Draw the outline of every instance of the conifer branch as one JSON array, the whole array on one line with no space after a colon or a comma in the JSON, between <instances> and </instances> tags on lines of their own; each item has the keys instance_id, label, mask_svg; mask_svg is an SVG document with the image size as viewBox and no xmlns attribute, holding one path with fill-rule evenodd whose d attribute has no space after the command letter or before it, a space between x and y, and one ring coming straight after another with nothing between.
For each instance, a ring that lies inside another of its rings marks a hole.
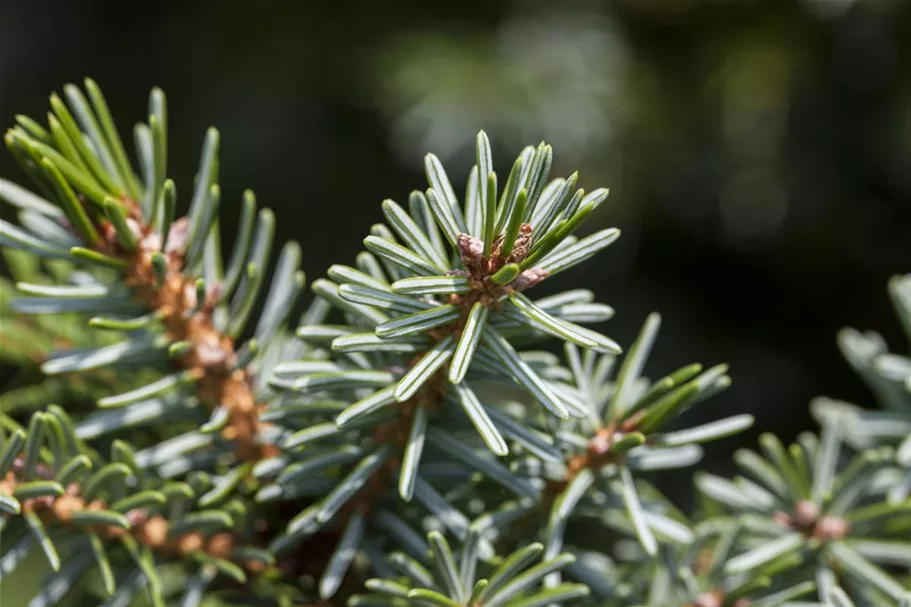
<instances>
[{"instance_id":1,"label":"conifer branch","mask_svg":"<svg viewBox=\"0 0 911 607\"><path fill-rule=\"evenodd\" d=\"M55 138L58 150L21 126L9 130L5 141L35 181L44 187L48 182L57 193L70 227L82 243L53 254L119 270L131 301L152 314L164 329L164 336L152 348L166 349L178 367L187 370L183 386L192 386L198 398L221 416L218 424L224 437L235 443L238 458L256 460L274 453L275 448L260 442L264 428L258 417L265 403L257 402L248 368L239 366L234 342L257 295L268 257L274 220L268 210L260 211L252 251L247 256L255 201L246 205L248 220L226 282L219 274L217 209L220 195L216 181L219 134L213 128L208 131L189 216L174 219L175 185L168 179L164 155L165 102L163 93L156 89L151 94L150 132L138 126L138 145L147 181L142 199L137 198L139 187L97 86L87 79L93 109L75 86L66 86L67 96L86 132L82 134L63 101L54 95L52 106L64 127ZM58 220L54 207L5 180L0 183L0 197L28 213ZM48 311L75 309L94 303L76 290L61 289L56 292L38 292L38 296L54 298ZM290 306L303 287L303 276L296 268L295 245L288 245L290 283L273 303ZM43 367L48 374L87 369L96 363L83 359L47 362ZM6 225L5 244L30 249L28 241L9 236L20 232ZM231 323L225 323L220 306L238 285L240 289L231 303ZM18 302L21 309L35 308L40 301L29 299ZM118 325L116 320L98 319L95 326ZM106 363L116 363L119 357L114 353ZM129 182L129 192L116 185ZM113 156L117 163L105 165Z\"/></svg>"},{"instance_id":2,"label":"conifer branch","mask_svg":"<svg viewBox=\"0 0 911 607\"><path fill-rule=\"evenodd\" d=\"M577 230L607 198L607 189L577 189L578 174L551 180L552 149L545 143L522 150L505 179L495 171L491 146L484 131L475 138L475 161L461 199L436 155L424 158L428 189L410 193L406 206L387 199L352 266L337 264L311 286L315 297L292 331L288 326L305 286L297 243L283 245L256 324L252 313L265 286L276 218L245 191L235 246L223 267L217 130L207 132L186 216L180 216L176 184L168 178L168 116L163 92L151 91L148 121L133 130L138 161L134 169L100 89L88 79L85 93L70 84L53 97L47 127L22 116L5 142L40 194L0 179L0 198L14 207L19 223L0 222L0 244L12 260L19 296L3 293L2 305L18 322L1 328L20 357L29 356L51 377L104 370L103 381L90 382L93 408L45 406L34 394L0 418L0 530L15 537L0 550L0 574L10 574L35 547L41 549L54 570L30 606L54 605L78 587L94 593L86 572L98 572L106 606L127 605L142 591L152 606L196 607L211 595L247 604L529 607L570 604L657 607L775 607L815 596L822 606L910 607L911 527L911 364L872 334L843 331L838 343L886 409L875 413L824 398L811 405L822 433L805 433L789 448L769 434L760 439L761 454L741 449L734 457L744 474L733 479L697 472L700 508L685 514L644 479L651 470L684 470L702 461L702 444L741 432L753 425L753 415L741 414L681 428L689 410L728 387L727 365L688 365L651 381L645 373L661 320L651 313L625 355L616 341L586 326L611 319L614 310L581 287L535 299L533 287L609 247L621 234L613 227L578 237ZM889 284L904 329L911 328L911 283L906 276ZM562 357L532 348L554 338L564 345Z\"/></svg>"}]
</instances>

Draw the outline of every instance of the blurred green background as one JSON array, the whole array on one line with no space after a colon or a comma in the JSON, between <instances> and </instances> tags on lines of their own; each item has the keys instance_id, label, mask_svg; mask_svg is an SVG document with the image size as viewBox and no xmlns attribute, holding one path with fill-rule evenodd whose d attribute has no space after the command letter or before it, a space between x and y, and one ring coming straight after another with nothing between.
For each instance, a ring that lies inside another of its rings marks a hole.
<instances>
[{"instance_id":1,"label":"blurred green background","mask_svg":"<svg viewBox=\"0 0 911 607\"><path fill-rule=\"evenodd\" d=\"M473 161L473 134L482 127L492 138L498 170L506 172L522 146L546 139L555 146L554 174L565 175L579 168L583 188L611 187L611 198L584 227L585 232L614 224L624 231L619 242L592 262L543 285L539 295L572 286L587 286L618 311L603 332L627 344L648 312L658 309L666 320L649 368L653 376L692 361L731 363L734 387L693 414L697 421L743 410L757 415L752 432L710 446L706 466L724 472L731 449L767 430L789 439L812 426L805 405L818 393L866 404L871 400L841 358L834 344L835 330L845 325L876 329L897 349L901 344L884 287L889 275L911 271L911 2L900 0L675 0L387 2L239 2L210 0L199 2L0 2L0 113L9 125L18 113L44 118L49 92L89 75L103 87L123 134L145 113L147 90L157 84L168 94L172 176L188 191L206 126L214 123L222 132L221 174L224 240L231 242L242 189L249 187L279 216L277 240L299 239L311 282L332 262L351 263L370 225L382 219L379 204L386 197L404 201L411 189L424 187L421 157L430 150L441 157L460 188ZM661 483L675 497L687 499L690 474L677 474ZM0 372L3 390L23 381L16 369ZM1 155L0 175L21 178L9 157ZM18 605L3 583L3 607Z\"/></svg>"}]
</instances>

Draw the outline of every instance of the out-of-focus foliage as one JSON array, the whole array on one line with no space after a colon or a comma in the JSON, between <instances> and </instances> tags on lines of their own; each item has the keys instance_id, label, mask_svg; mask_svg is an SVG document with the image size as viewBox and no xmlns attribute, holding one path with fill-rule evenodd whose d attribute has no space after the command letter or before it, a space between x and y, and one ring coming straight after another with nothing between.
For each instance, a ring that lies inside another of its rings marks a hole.
<instances>
[{"instance_id":1,"label":"out-of-focus foliage","mask_svg":"<svg viewBox=\"0 0 911 607\"><path fill-rule=\"evenodd\" d=\"M9 272L9 276L0 276L0 331L0 361L16 370L3 386L0 395L0 410L8 414L42 408L49 402L62 403L77 410L94 404L101 397L124 390L135 381L151 381L156 375L147 371L127 370L118 374L102 370L81 375L59 376L45 376L39 367L54 350L112 345L121 338L118 334L86 331L84 319L72 315L42 316L29 317L13 313L10 305L16 293L15 282L50 284L51 277L61 278L74 269L66 262L50 262L42 268L39 260L17 250L3 250L3 259Z\"/></svg>"},{"instance_id":2,"label":"out-of-focus foliage","mask_svg":"<svg viewBox=\"0 0 911 607\"><path fill-rule=\"evenodd\" d=\"M464 135L482 124L502 145L513 148L535 138L544 138L567 156L562 160L575 163L583 153L610 144L626 121L627 49L614 23L598 14L558 13L544 17L518 15L504 20L493 33L463 34L427 31L395 38L376 58L376 72L381 80L378 100L391 121L395 147L405 160L413 159L416 149L444 149L449 157L457 154L471 143Z\"/></svg>"}]
</instances>

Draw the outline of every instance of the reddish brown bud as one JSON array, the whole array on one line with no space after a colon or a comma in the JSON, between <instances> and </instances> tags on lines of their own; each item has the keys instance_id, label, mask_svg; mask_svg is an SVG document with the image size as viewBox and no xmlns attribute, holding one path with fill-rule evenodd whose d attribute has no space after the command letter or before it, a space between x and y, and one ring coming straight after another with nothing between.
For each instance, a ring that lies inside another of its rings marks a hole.
<instances>
[{"instance_id":1,"label":"reddish brown bud","mask_svg":"<svg viewBox=\"0 0 911 607\"><path fill-rule=\"evenodd\" d=\"M172 223L169 230L167 243L166 244L165 253L183 255L186 250L190 224L188 217L182 217Z\"/></svg>"},{"instance_id":2,"label":"reddish brown bud","mask_svg":"<svg viewBox=\"0 0 911 607\"><path fill-rule=\"evenodd\" d=\"M250 571L254 573L262 573L265 569L266 565L264 562L257 560L250 560L245 563L246 568Z\"/></svg>"},{"instance_id":3,"label":"reddish brown bud","mask_svg":"<svg viewBox=\"0 0 911 607\"><path fill-rule=\"evenodd\" d=\"M131 527L135 527L145 522L148 517L148 512L144 509L140 508L136 508L129 511L124 515Z\"/></svg>"},{"instance_id":4,"label":"reddish brown bud","mask_svg":"<svg viewBox=\"0 0 911 607\"><path fill-rule=\"evenodd\" d=\"M693 603L693 607L722 607L723 603L723 597L717 592L703 592L697 596Z\"/></svg>"},{"instance_id":5,"label":"reddish brown bud","mask_svg":"<svg viewBox=\"0 0 911 607\"><path fill-rule=\"evenodd\" d=\"M589 443L589 452L594 456L600 456L610 451L612 440L611 431L603 428L598 430L598 431Z\"/></svg>"},{"instance_id":6,"label":"reddish brown bud","mask_svg":"<svg viewBox=\"0 0 911 607\"><path fill-rule=\"evenodd\" d=\"M216 335L212 335L207 338L198 340L195 345L195 354L200 365L206 368L220 368L224 367L228 359L228 354Z\"/></svg>"},{"instance_id":7,"label":"reddish brown bud","mask_svg":"<svg viewBox=\"0 0 911 607\"><path fill-rule=\"evenodd\" d=\"M206 551L208 554L217 558L227 558L230 554L234 543L233 538L230 533L225 532L219 533L210 538L206 547Z\"/></svg>"},{"instance_id":8,"label":"reddish brown bud","mask_svg":"<svg viewBox=\"0 0 911 607\"><path fill-rule=\"evenodd\" d=\"M812 526L819 517L820 513L819 507L813 502L808 500L803 500L795 504L793 520L793 524L801 528L806 528Z\"/></svg>"},{"instance_id":9,"label":"reddish brown bud","mask_svg":"<svg viewBox=\"0 0 911 607\"><path fill-rule=\"evenodd\" d=\"M520 225L518 234L511 253L507 262L515 263L519 263L524 260L527 256L532 244L532 226L526 222Z\"/></svg>"},{"instance_id":10,"label":"reddish brown bud","mask_svg":"<svg viewBox=\"0 0 911 607\"><path fill-rule=\"evenodd\" d=\"M140 239L140 249L147 251L154 251L152 252L160 251L162 243L160 234L156 231L150 231Z\"/></svg>"},{"instance_id":11,"label":"reddish brown bud","mask_svg":"<svg viewBox=\"0 0 911 607\"><path fill-rule=\"evenodd\" d=\"M517 291L523 291L536 285L548 277L549 273L545 270L540 268L529 268L521 273L510 286Z\"/></svg>"},{"instance_id":12,"label":"reddish brown bud","mask_svg":"<svg viewBox=\"0 0 911 607\"><path fill-rule=\"evenodd\" d=\"M825 516L820 519L816 525L815 536L825 540L834 539L842 539L847 535L850 529L850 525L844 518L833 516Z\"/></svg>"},{"instance_id":13,"label":"reddish brown bud","mask_svg":"<svg viewBox=\"0 0 911 607\"><path fill-rule=\"evenodd\" d=\"M81 498L70 495L64 495L57 498L53 505L54 514L58 520L64 523L69 523L72 519L72 513L83 509L85 505L85 501Z\"/></svg>"},{"instance_id":14,"label":"reddish brown bud","mask_svg":"<svg viewBox=\"0 0 911 607\"><path fill-rule=\"evenodd\" d=\"M475 277L483 276L485 270L485 266L483 254L484 244L480 239L466 234L459 234L457 242L461 259L471 275Z\"/></svg>"},{"instance_id":15,"label":"reddish brown bud","mask_svg":"<svg viewBox=\"0 0 911 607\"><path fill-rule=\"evenodd\" d=\"M203 536L197 532L192 532L180 537L177 542L177 546L179 551L184 554L201 550L205 544Z\"/></svg>"},{"instance_id":16,"label":"reddish brown bud","mask_svg":"<svg viewBox=\"0 0 911 607\"><path fill-rule=\"evenodd\" d=\"M155 516L145 522L137 532L138 539L144 543L151 546L161 546L166 542L167 538L168 523L162 516Z\"/></svg>"}]
</instances>

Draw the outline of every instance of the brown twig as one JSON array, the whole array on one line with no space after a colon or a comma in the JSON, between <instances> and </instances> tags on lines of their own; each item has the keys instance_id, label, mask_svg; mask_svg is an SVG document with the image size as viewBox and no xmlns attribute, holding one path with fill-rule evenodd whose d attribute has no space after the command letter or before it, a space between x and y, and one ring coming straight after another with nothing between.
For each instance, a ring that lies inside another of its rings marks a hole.
<instances>
[{"instance_id":1,"label":"brown twig","mask_svg":"<svg viewBox=\"0 0 911 607\"><path fill-rule=\"evenodd\" d=\"M97 533L106 540L113 540L129 536L163 556L184 556L194 553L203 553L214 558L232 560L232 551L237 544L235 536L228 532L218 532L207 538L200 532L190 531L175 537L169 537L169 522L161 515L151 515L145 508L135 508L123 514L129 523L129 528L107 525L90 525L82 526L85 530ZM45 524L57 524L68 527L73 525L73 516L75 512L108 510L108 504L102 500L88 500L81 495L82 488L76 483L70 483L62 496L46 496L20 500L22 512L34 512ZM12 468L0 482L0 493L12 496L23 481L18 477L24 466L23 459L20 454L14 460ZM265 565L259 561L248 560L235 563L251 571L261 571ZM39 470L39 477L53 479L54 473L43 466Z\"/></svg>"},{"instance_id":2,"label":"brown twig","mask_svg":"<svg viewBox=\"0 0 911 607\"><path fill-rule=\"evenodd\" d=\"M277 446L258 444L257 439L264 427L259 415L266 406L255 401L249 371L235 367L237 358L232 338L221 333L213 324L212 315L220 295L220 284L210 285L204 302L197 302L195 279L183 274L190 219L183 217L171 225L166 243L162 243L160 234L145 222L138 207L134 202L127 200L122 202L128 214L127 222L138 241L137 249L130 251L121 246L114 227L105 220L99 226L100 242L96 247L100 252L127 262L126 283L133 291L135 299L159 314L169 339L173 342L189 342L190 350L176 361L180 366L190 371L195 380L197 396L212 407L224 407L229 413L228 421L222 430L222 436L236 443L236 455L242 460L258 460L278 454ZM166 271L163 277L157 276L152 266L152 256L161 252L166 258Z\"/></svg>"}]
</instances>

